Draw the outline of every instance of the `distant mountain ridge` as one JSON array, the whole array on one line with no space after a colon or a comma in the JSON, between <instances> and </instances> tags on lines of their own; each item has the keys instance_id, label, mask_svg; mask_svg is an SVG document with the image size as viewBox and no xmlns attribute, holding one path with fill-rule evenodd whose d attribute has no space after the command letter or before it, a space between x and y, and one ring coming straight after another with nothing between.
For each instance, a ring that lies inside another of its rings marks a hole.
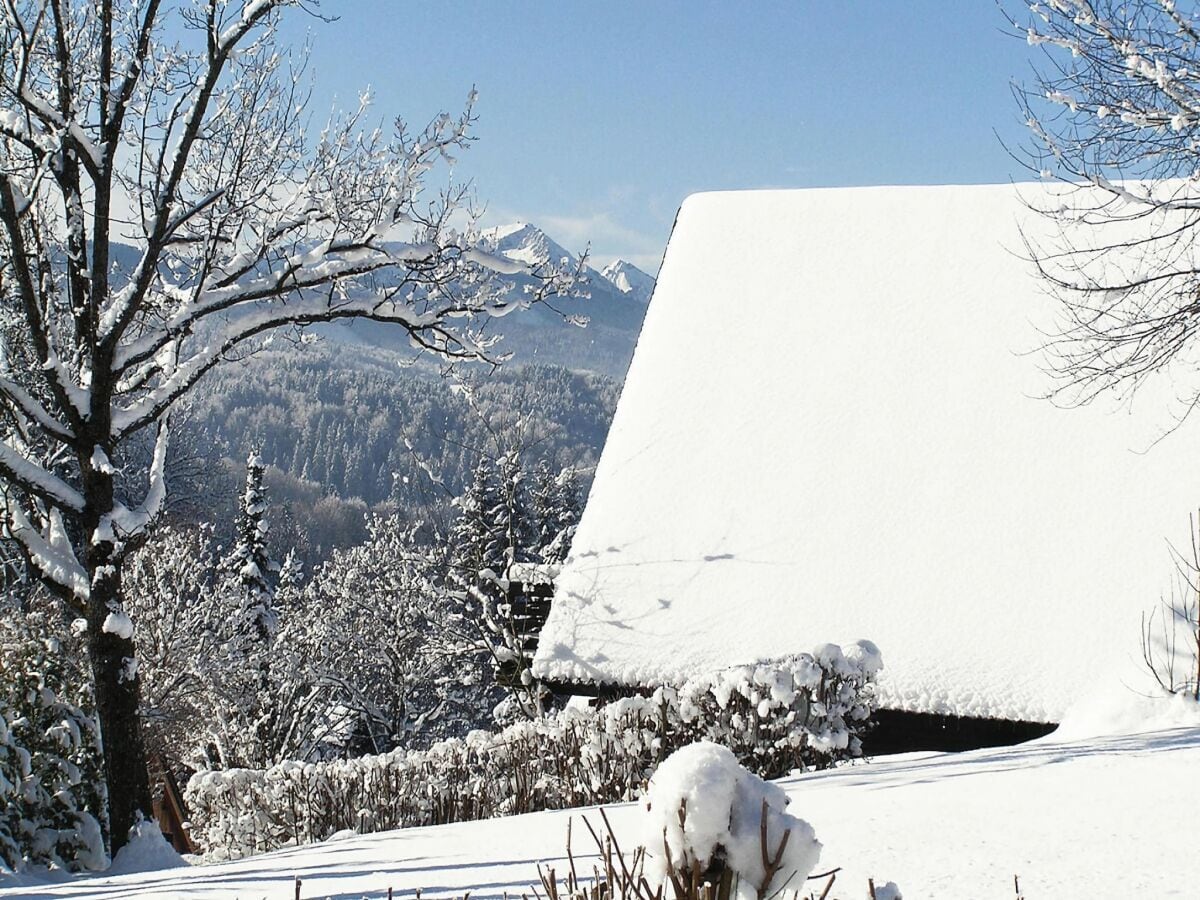
<instances>
[{"instance_id":1,"label":"distant mountain ridge","mask_svg":"<svg viewBox=\"0 0 1200 900\"><path fill-rule=\"evenodd\" d=\"M572 266L578 262L578 257L553 240L543 231L534 225L518 221L512 223L483 230L482 236L495 250L512 259L535 265L565 263Z\"/></svg>"},{"instance_id":2,"label":"distant mountain ridge","mask_svg":"<svg viewBox=\"0 0 1200 900\"><path fill-rule=\"evenodd\" d=\"M491 324L490 329L503 335L498 352L510 354L512 364L554 364L578 371L591 371L623 381L656 280L627 261L617 259L600 270L585 265L583 290L588 296L580 298L561 297ZM480 236L492 251L529 265L560 265L573 268L580 259L535 225L521 221L484 230ZM396 348L406 345L398 326L366 321L324 327L322 332L344 343ZM501 277L501 282L517 297L534 281L528 276ZM588 323L584 328L564 320L564 316L585 318Z\"/></svg>"},{"instance_id":3,"label":"distant mountain ridge","mask_svg":"<svg viewBox=\"0 0 1200 900\"><path fill-rule=\"evenodd\" d=\"M557 264L576 265L579 259L535 225L520 221L484 230L481 235L496 251L514 260L534 265ZM584 268L591 282L603 281L616 288L622 296L647 304L655 282L654 278L628 261L617 258L600 270L590 266Z\"/></svg>"}]
</instances>

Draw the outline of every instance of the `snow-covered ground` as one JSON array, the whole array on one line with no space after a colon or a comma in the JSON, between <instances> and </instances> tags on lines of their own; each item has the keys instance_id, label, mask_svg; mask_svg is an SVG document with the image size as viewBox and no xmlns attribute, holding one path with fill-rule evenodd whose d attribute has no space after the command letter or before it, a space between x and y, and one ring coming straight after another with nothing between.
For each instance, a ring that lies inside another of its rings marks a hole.
<instances>
[{"instance_id":1,"label":"snow-covered ground","mask_svg":"<svg viewBox=\"0 0 1200 900\"><path fill-rule=\"evenodd\" d=\"M1200 726L1135 735L1064 741L1053 736L1029 744L960 754L910 754L780 781L792 799L790 811L811 823L824 847L817 871L842 866L831 897L863 898L868 876L897 883L908 898L1014 898L1014 874L1027 898L1195 897L1195 809L1200 807ZM57 883L29 881L0 887L0 897L113 899L120 898L293 898L295 874L303 878L303 898L383 898L390 886L402 897L421 887L426 898L457 896L469 891L474 899L529 893L541 860L562 868L567 821L582 811L562 811L357 837L222 864L114 877L92 877ZM638 808L627 805L611 808L612 823L631 845L639 831ZM591 855L576 823L577 857Z\"/></svg>"}]
</instances>

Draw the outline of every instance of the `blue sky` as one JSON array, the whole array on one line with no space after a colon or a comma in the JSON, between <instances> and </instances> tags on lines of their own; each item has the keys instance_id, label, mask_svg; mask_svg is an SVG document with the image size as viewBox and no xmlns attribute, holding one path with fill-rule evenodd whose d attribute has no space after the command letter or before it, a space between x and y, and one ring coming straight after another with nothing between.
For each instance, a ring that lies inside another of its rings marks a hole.
<instances>
[{"instance_id":1,"label":"blue sky","mask_svg":"<svg viewBox=\"0 0 1200 900\"><path fill-rule=\"evenodd\" d=\"M458 175L473 179L490 223L520 219L537 223L574 251L590 241L597 264L619 255L655 272L677 207L685 196L699 190L905 183L979 183L1027 177L1000 144L1025 140L1009 82L1028 73L1031 55L1024 43L1003 33L1004 20L992 0L861 0L855 3L567 2L481 2L409 3L396 0L324 0L322 12L340 17L329 25L293 13L284 36L295 41L311 30L315 110L352 104L363 86L372 86L379 118L401 115L416 125L443 110L458 111L472 84L479 90L477 142L459 161Z\"/></svg>"}]
</instances>

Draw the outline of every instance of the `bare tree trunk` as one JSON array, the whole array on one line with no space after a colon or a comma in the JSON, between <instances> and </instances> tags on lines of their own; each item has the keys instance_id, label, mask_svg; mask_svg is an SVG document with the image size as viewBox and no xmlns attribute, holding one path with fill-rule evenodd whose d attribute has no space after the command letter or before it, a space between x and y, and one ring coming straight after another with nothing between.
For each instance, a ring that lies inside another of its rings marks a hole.
<instances>
[{"instance_id":1,"label":"bare tree trunk","mask_svg":"<svg viewBox=\"0 0 1200 900\"><path fill-rule=\"evenodd\" d=\"M128 842L130 830L140 815L147 819L152 817L151 796L139 713L140 681L137 677L127 678L125 660L134 658L134 641L101 630L107 614L104 592L94 591L88 614L88 649L93 675L96 707L101 729L108 798L111 853L115 853Z\"/></svg>"},{"instance_id":2,"label":"bare tree trunk","mask_svg":"<svg viewBox=\"0 0 1200 900\"><path fill-rule=\"evenodd\" d=\"M93 676L96 708L101 731L108 797L110 848L113 856L128 842L131 829L140 818L151 819L153 815L146 753L141 729L140 706L140 680L138 676L136 648L130 632L118 627L104 629L110 614L121 609L121 565L113 542L88 540L87 566L91 587L87 608L87 648ZM85 536L95 534L95 528L101 517L94 510L112 507L113 486L111 475L89 472L88 509L84 511Z\"/></svg>"}]
</instances>

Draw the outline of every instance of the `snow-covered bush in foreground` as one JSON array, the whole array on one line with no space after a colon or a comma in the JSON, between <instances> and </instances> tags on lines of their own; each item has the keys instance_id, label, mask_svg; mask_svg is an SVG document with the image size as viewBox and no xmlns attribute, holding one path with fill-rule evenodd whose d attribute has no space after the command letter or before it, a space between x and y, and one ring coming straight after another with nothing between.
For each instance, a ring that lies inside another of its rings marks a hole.
<instances>
[{"instance_id":1,"label":"snow-covered bush in foreground","mask_svg":"<svg viewBox=\"0 0 1200 900\"><path fill-rule=\"evenodd\" d=\"M677 707L686 733L691 740L709 740L730 748L743 763L763 777L779 777L796 768L821 768L840 758L862 754L859 735L875 708L874 681L883 666L881 652L871 641L862 640L842 648L830 643L818 646L811 655L803 653L767 663L734 667L686 683L678 693Z\"/></svg>"},{"instance_id":2,"label":"snow-covered bush in foreground","mask_svg":"<svg viewBox=\"0 0 1200 900\"><path fill-rule=\"evenodd\" d=\"M247 855L288 845L323 840L342 829L369 832L635 799L655 769L673 750L703 739L730 747L734 756L761 775L776 776L794 768L822 768L862 752L857 734L867 723L874 706L874 679L882 665L878 649L866 640L842 649L828 645L776 662L739 667L683 685L611 701L596 708L571 708L538 720L519 722L497 733L477 731L418 750L323 762L285 762L267 769L234 769L196 773L185 790L194 840L213 858Z\"/></svg>"},{"instance_id":3,"label":"snow-covered bush in foreground","mask_svg":"<svg viewBox=\"0 0 1200 900\"><path fill-rule=\"evenodd\" d=\"M822 848L809 824L785 812L789 799L782 789L759 778L741 766L730 750L708 741L691 744L674 752L653 774L645 799L645 873L651 884L672 885L676 896L686 896L684 880L700 877L716 885L723 877L732 883L735 896L763 900L789 887L795 891L815 867Z\"/></svg>"},{"instance_id":4,"label":"snow-covered bush in foreground","mask_svg":"<svg viewBox=\"0 0 1200 900\"><path fill-rule=\"evenodd\" d=\"M162 834L158 824L153 820L142 819L137 822L131 832L128 843L123 846L114 858L106 874L117 875L181 867L188 865Z\"/></svg>"}]
</instances>

